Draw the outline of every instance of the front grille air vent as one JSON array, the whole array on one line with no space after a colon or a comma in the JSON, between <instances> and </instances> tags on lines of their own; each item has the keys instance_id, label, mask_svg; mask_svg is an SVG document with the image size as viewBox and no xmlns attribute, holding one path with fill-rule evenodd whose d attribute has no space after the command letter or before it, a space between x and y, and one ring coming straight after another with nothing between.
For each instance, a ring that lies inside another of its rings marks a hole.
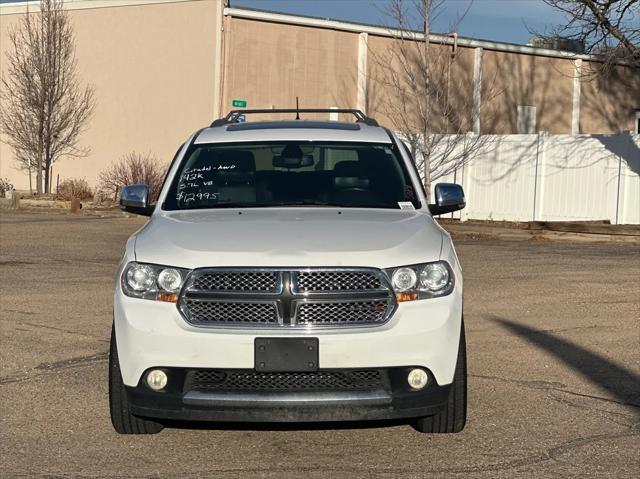
<instances>
[{"instance_id":1,"label":"front grille air vent","mask_svg":"<svg viewBox=\"0 0 640 479\"><path fill-rule=\"evenodd\" d=\"M371 369L369 370L351 370L307 372L296 373L292 372L276 373L270 373L256 372L252 370L231 370L227 371L211 370L194 370L187 379L187 389L204 391L211 390L240 391L295 391L306 390L321 391L371 389L384 388L383 376L379 370Z\"/></svg>"},{"instance_id":2,"label":"front grille air vent","mask_svg":"<svg viewBox=\"0 0 640 479\"><path fill-rule=\"evenodd\" d=\"M218 272L208 272L200 274L193 281L192 289L198 291L242 292L264 292L277 293L278 273L274 271L236 272L224 271Z\"/></svg>"},{"instance_id":3,"label":"front grille air vent","mask_svg":"<svg viewBox=\"0 0 640 479\"><path fill-rule=\"evenodd\" d=\"M386 322L393 314L397 305L394 293L383 271L372 268L313 268L295 269L203 268L191 272L179 296L178 307L184 318L191 324L197 326L222 327L348 327L375 326Z\"/></svg>"},{"instance_id":4,"label":"front grille air vent","mask_svg":"<svg viewBox=\"0 0 640 479\"><path fill-rule=\"evenodd\" d=\"M278 321L276 303L233 302L226 302L192 299L186 298L184 304L190 314L190 321L200 323L243 323L276 324Z\"/></svg>"},{"instance_id":5,"label":"front grille air vent","mask_svg":"<svg viewBox=\"0 0 640 479\"><path fill-rule=\"evenodd\" d=\"M362 322L371 323L381 322L385 320L390 303L388 299L381 301L360 301L338 302L306 302L299 305L296 314L296 324L331 324L358 323Z\"/></svg>"},{"instance_id":6,"label":"front grille air vent","mask_svg":"<svg viewBox=\"0 0 640 479\"><path fill-rule=\"evenodd\" d=\"M379 276L372 272L338 271L310 271L296 273L297 285L297 291L302 293L354 291L379 290L384 289Z\"/></svg>"}]
</instances>

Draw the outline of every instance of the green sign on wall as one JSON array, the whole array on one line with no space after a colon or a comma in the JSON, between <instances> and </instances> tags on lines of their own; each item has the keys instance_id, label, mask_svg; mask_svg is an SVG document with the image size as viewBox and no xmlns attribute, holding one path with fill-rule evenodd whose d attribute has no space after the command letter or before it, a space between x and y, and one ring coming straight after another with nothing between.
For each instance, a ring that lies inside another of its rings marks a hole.
<instances>
[{"instance_id":1,"label":"green sign on wall","mask_svg":"<svg viewBox=\"0 0 640 479\"><path fill-rule=\"evenodd\" d=\"M245 108L247 105L247 101L243 100L232 100L232 106L234 107L238 107Z\"/></svg>"}]
</instances>

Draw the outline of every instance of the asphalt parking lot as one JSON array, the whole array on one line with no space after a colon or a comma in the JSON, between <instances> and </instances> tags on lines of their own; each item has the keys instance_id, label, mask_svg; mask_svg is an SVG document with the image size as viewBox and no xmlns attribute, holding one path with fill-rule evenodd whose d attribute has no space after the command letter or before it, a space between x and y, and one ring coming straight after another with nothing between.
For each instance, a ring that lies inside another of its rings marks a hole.
<instances>
[{"instance_id":1,"label":"asphalt parking lot","mask_svg":"<svg viewBox=\"0 0 640 479\"><path fill-rule=\"evenodd\" d=\"M83 216L74 217L58 212L3 211L0 216L0 477L279 477L432 477L464 475L470 477L639 477L640 465L640 246L624 244L585 244L545 241L457 240L456 245L465 273L465 309L469 370L469 410L466 430L456 435L421 435L404 423L301 426L213 425L181 429L168 428L156 436L119 436L111 429L107 398L107 353L111 322L111 293L114 272L128 235L144 223L142 218Z\"/></svg>"}]
</instances>

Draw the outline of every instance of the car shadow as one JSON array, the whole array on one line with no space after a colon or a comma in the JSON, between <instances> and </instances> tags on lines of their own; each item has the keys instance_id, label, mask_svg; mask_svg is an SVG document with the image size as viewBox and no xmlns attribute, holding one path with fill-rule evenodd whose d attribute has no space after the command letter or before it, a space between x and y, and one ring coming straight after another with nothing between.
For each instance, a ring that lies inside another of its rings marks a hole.
<instances>
[{"instance_id":1,"label":"car shadow","mask_svg":"<svg viewBox=\"0 0 640 479\"><path fill-rule=\"evenodd\" d=\"M616 401L624 405L638 408L637 412L640 416L640 376L605 357L565 339L560 338L551 332L536 329L508 319L493 316L488 319L498 324L504 328L547 352L563 362L592 383L607 391Z\"/></svg>"},{"instance_id":2,"label":"car shadow","mask_svg":"<svg viewBox=\"0 0 640 479\"><path fill-rule=\"evenodd\" d=\"M296 423L260 422L214 422L192 421L163 420L162 423L165 427L181 429L202 430L245 431L309 431L342 430L354 429L361 430L379 428L386 428L396 426L404 426L412 424L409 420L380 420L336 422L321 422L317 423L307 422Z\"/></svg>"}]
</instances>

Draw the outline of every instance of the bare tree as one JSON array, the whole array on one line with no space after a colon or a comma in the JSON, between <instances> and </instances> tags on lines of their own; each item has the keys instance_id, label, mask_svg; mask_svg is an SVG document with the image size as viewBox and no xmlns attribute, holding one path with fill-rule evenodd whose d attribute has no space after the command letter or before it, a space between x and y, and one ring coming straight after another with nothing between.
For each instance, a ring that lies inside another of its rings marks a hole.
<instances>
[{"instance_id":1,"label":"bare tree","mask_svg":"<svg viewBox=\"0 0 640 479\"><path fill-rule=\"evenodd\" d=\"M154 154L150 153L143 154L135 152L131 152L122 157L119 161L113 164L99 174L100 188L115 198L122 187L131 184L145 184L149 187L150 193L150 200L155 201L159 195L166 173L167 167L160 162Z\"/></svg>"},{"instance_id":2,"label":"bare tree","mask_svg":"<svg viewBox=\"0 0 640 479\"><path fill-rule=\"evenodd\" d=\"M473 155L489 141L489 137L480 135L478 129L473 134L474 126L479 124L480 111L474 101L473 64L460 65L456 45L456 35L452 33L447 36L430 36L430 21L439 14L438 9L444 4L443 0L390 0L386 11L395 27L389 29L392 39L387 50L381 53L368 49L376 73L372 73L374 82L387 93L379 96L381 104L376 106L377 111L382 110L405 141L410 144L415 161L429 195L431 182L451 173L471 159ZM494 97L490 82L485 82L483 96ZM456 20L450 31L455 31L463 16Z\"/></svg>"},{"instance_id":3,"label":"bare tree","mask_svg":"<svg viewBox=\"0 0 640 479\"><path fill-rule=\"evenodd\" d=\"M89 86L82 87L77 76L73 28L63 6L63 0L40 0L39 12L27 12L15 29L11 30L8 37L11 47L7 55L7 76L2 78L0 125L8 139L7 143L13 147L17 161L23 170L36 171L36 193L42 194L44 172L44 191L49 192L50 183L49 178L52 164L63 157L85 157L89 150L78 146L79 137L92 113L94 106L94 89Z\"/></svg>"},{"instance_id":4,"label":"bare tree","mask_svg":"<svg viewBox=\"0 0 640 479\"><path fill-rule=\"evenodd\" d=\"M640 0L542 0L547 4L559 11L564 13L567 19L566 23L552 29L551 34L560 37L576 40L584 45L586 53L591 53L600 56L603 61L601 73L606 73L610 71L612 66L622 61L635 68L640 68Z\"/></svg>"},{"instance_id":5,"label":"bare tree","mask_svg":"<svg viewBox=\"0 0 640 479\"><path fill-rule=\"evenodd\" d=\"M67 201L72 201L75 197L81 200L85 200L93 197L94 195L93 189L89 186L88 182L83 178L69 178L60 183L56 190L56 199Z\"/></svg>"}]
</instances>

